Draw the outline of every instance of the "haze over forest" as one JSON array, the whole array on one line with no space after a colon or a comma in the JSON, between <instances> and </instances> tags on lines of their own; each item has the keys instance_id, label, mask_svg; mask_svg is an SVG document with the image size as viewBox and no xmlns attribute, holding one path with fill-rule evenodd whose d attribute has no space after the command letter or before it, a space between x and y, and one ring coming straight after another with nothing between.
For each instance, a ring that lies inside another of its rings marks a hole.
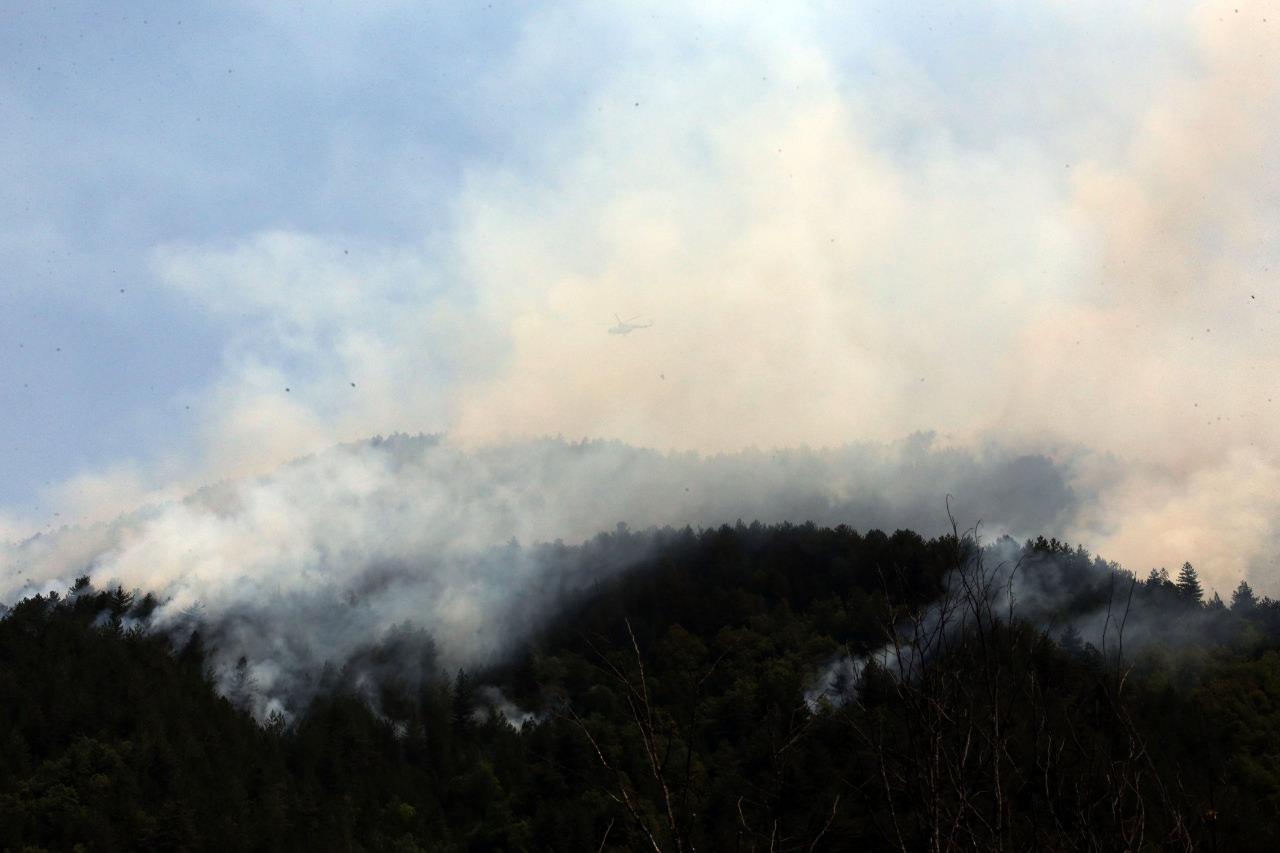
<instances>
[{"instance_id":1,"label":"haze over forest","mask_svg":"<svg viewBox=\"0 0 1280 853\"><path fill-rule=\"evenodd\" d=\"M1280 13L1264 0L985 3L547 2L72 3L6 5L0 36L0 620L0 850L560 850L1259 849L1280 847Z\"/></svg>"},{"instance_id":2,"label":"haze over forest","mask_svg":"<svg viewBox=\"0 0 1280 853\"><path fill-rule=\"evenodd\" d=\"M655 4L623 8L559 2L490 10L449 3L424 10L392 2L306 8L252 4L177 10L161 3L110 11L75 3L14 9L2 40L4 155L13 190L0 203L1 462L6 472L0 529L11 542L177 500L205 486L271 473L290 460L379 434L433 432L460 449L498 448L541 437L618 440L637 448L708 454L879 445L886 454L924 432L933 446L980 460L1035 459L1059 473L1033 505L1072 496L1033 525L1140 570L1192 560L1210 586L1227 591L1242 578L1272 592L1280 499L1280 291L1276 290L1280 52L1265 2L1138 5L1042 2L984 9ZM53 588L94 560L79 533L55 537L36 580ZM168 534L208 562L200 537L163 510L137 534L153 544ZM1000 531L1026 532L987 491L959 511ZM345 454L343 475L358 483L379 477L377 454ZM536 531L553 539L628 520L603 514ZM14 545L4 552L6 593L33 581ZM644 475L625 471L604 482L571 484L599 495ZM605 335L616 314L654 324L625 336ZM306 554L280 555L281 567L307 569ZM105 556L126 584L146 580ZM634 494L637 518L655 514ZM856 465L834 476L857 483Z\"/></svg>"}]
</instances>

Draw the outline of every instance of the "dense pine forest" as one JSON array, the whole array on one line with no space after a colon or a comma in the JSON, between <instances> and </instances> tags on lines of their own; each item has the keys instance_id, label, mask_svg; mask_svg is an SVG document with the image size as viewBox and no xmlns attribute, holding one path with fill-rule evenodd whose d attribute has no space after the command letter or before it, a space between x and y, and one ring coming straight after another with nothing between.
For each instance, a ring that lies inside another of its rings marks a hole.
<instances>
[{"instance_id":1,"label":"dense pine forest","mask_svg":"<svg viewBox=\"0 0 1280 853\"><path fill-rule=\"evenodd\" d=\"M181 634L151 627L156 600L142 591L94 589L85 578L67 592L17 601L0 621L0 850L777 851L1011 849L1280 849L1280 602L1258 597L1243 581L1228 602L1204 592L1192 566L1140 576L1054 540L979 544L965 533L927 540L911 532L744 524L712 530L615 531L589 546L647 536L643 560L581 593L515 653L469 671L448 666L426 633L404 624L360 657L325 668L307 705L259 720L213 687L208 660L218 626Z\"/></svg>"}]
</instances>

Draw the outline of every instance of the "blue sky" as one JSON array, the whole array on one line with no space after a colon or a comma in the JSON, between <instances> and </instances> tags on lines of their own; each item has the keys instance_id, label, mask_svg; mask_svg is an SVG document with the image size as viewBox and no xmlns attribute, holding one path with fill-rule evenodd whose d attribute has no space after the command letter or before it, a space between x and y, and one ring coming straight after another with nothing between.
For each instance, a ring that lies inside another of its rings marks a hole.
<instances>
[{"instance_id":1,"label":"blue sky","mask_svg":"<svg viewBox=\"0 0 1280 853\"><path fill-rule=\"evenodd\" d=\"M283 6L261 13L255 5L139 3L109 9L97 3L14 4L0 33L4 192L0 200L0 344L4 351L0 430L0 505L38 504L38 487L89 467L145 452L159 442L181 442L192 424L175 399L210 382L218 369L227 322L154 286L147 261L152 247L174 241L225 241L266 228L288 228L392 242L419 235L443 218L469 164L511 157L516 127L551 120L541 100L537 110L513 105L504 117L475 107L474 82L505 57L518 33L519 9L466 13L457 5L375 13L356 3L347 8Z\"/></svg>"},{"instance_id":2,"label":"blue sky","mask_svg":"<svg viewBox=\"0 0 1280 853\"><path fill-rule=\"evenodd\" d=\"M228 334L227 322L154 285L148 254L159 244L231 241L264 229L288 229L384 243L418 240L445 222L469 169L523 169L536 145L592 96L601 76L626 61L625 23L610 22L610 12L567 14L545 56L530 55L521 41L530 18L553 8L521 3L126 4L64 3L11 4L0 32L0 165L7 189L0 199L0 342L5 356L0 382L1 505L33 510L41 487L82 470L186 441L191 415L175 401L215 380ZM1019 66L1037 41L1023 37L1056 21L1031 5L999 13L927 6L900 12L866 7L835 17L826 38L852 46L836 56L850 78L872 76L882 50L902 52L935 82L971 100L971 87ZM712 39L715 27L700 24L682 34L695 51L700 28ZM989 114L967 131L990 132Z\"/></svg>"},{"instance_id":3,"label":"blue sky","mask_svg":"<svg viewBox=\"0 0 1280 853\"><path fill-rule=\"evenodd\" d=\"M891 439L929 429L962 446L996 442L1072 461L1100 509L1078 531L1125 557L1159 534L1194 552L1224 523L1260 553L1273 534L1272 509L1251 510L1280 478L1280 447L1265 374L1279 359L1273 307L1253 300L1280 254L1261 223L1276 223L1276 39L1264 3L746 3L387 3L10 4L0 38L0 468L0 533L12 536L123 510L376 432L445 430L465 441L492 442L524 434L598 435L658 447L702 450ZM647 337L619 341L599 334L617 312L655 321ZM1229 507L1213 497L1244 472L1247 485Z\"/></svg>"}]
</instances>

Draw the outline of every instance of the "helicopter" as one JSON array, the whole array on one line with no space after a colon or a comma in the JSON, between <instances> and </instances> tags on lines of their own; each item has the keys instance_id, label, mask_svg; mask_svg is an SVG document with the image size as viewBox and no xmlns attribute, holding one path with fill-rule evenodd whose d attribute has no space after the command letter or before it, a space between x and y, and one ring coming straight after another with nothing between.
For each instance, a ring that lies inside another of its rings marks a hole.
<instances>
[{"instance_id":1,"label":"helicopter","mask_svg":"<svg viewBox=\"0 0 1280 853\"><path fill-rule=\"evenodd\" d=\"M620 317L615 314L617 325L609 328L607 332L614 335L625 335L635 330L648 328L652 326L652 323L644 324L636 324L631 321L637 319L639 315L623 322Z\"/></svg>"}]
</instances>

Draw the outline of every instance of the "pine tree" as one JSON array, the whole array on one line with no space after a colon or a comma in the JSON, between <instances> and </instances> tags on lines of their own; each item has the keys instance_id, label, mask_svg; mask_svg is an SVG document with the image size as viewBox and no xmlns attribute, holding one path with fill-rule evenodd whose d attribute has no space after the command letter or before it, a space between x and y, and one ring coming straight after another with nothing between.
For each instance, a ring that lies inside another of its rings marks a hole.
<instances>
[{"instance_id":1,"label":"pine tree","mask_svg":"<svg viewBox=\"0 0 1280 853\"><path fill-rule=\"evenodd\" d=\"M1231 607L1233 611L1240 612L1248 612L1257 607L1257 599L1255 594L1249 584L1245 580L1241 580L1238 586L1232 595L1232 600Z\"/></svg>"},{"instance_id":2,"label":"pine tree","mask_svg":"<svg viewBox=\"0 0 1280 853\"><path fill-rule=\"evenodd\" d=\"M1189 562L1185 562L1179 573L1176 585L1180 599L1189 604L1200 605L1203 599L1203 589L1195 569Z\"/></svg>"},{"instance_id":3,"label":"pine tree","mask_svg":"<svg viewBox=\"0 0 1280 853\"><path fill-rule=\"evenodd\" d=\"M465 670L460 668L454 681L451 700L451 718L455 729L461 731L470 729L473 714L475 710L475 685Z\"/></svg>"}]
</instances>

